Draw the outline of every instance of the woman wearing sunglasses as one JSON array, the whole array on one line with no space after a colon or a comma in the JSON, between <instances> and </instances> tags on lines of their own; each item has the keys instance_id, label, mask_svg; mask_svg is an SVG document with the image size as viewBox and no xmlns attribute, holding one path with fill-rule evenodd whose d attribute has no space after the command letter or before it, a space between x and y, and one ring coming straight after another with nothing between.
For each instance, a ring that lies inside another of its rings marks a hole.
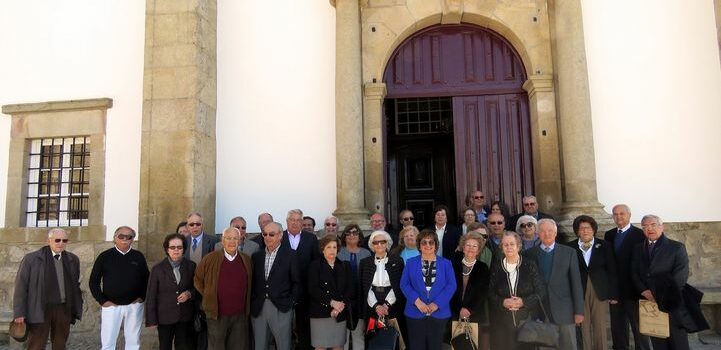
<instances>
[{"instance_id":1,"label":"woman wearing sunglasses","mask_svg":"<svg viewBox=\"0 0 721 350\"><path fill-rule=\"evenodd\" d=\"M194 302L188 302L196 296L196 292L193 286L193 280L196 264L188 259L184 259L183 255L187 245L187 241L181 234L175 233L164 237L163 246L167 258L162 260L151 269L146 296L146 327L157 327L159 340L159 348L163 350L178 349L195 349L195 336L193 328Z\"/></svg>"},{"instance_id":2,"label":"woman wearing sunglasses","mask_svg":"<svg viewBox=\"0 0 721 350\"><path fill-rule=\"evenodd\" d=\"M451 263L448 259L437 255L439 240L435 232L431 230L422 230L417 238L417 244L420 248L421 255L410 259L402 274L401 283L401 288L407 299L404 312L409 332L413 331L413 336L409 338L409 348L415 350L434 350L441 349L444 332L451 316L450 301L456 289L456 283L454 271Z\"/></svg>"},{"instance_id":3,"label":"woman wearing sunglasses","mask_svg":"<svg viewBox=\"0 0 721 350\"><path fill-rule=\"evenodd\" d=\"M537 231L537 220L532 216L528 215L524 215L519 218L515 228L515 231L518 233L522 240L522 252L532 248L535 246L540 244L540 240Z\"/></svg>"}]
</instances>

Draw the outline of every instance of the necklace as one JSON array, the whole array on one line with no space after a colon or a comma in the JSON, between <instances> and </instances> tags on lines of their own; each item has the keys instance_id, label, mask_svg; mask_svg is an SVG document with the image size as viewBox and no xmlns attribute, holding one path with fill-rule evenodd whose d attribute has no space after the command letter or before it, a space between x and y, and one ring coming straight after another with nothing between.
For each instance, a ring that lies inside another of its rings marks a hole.
<instances>
[{"instance_id":1,"label":"necklace","mask_svg":"<svg viewBox=\"0 0 721 350\"><path fill-rule=\"evenodd\" d=\"M473 267L477 261L475 259L471 262L466 261L465 257L463 257L462 260L463 264L468 267Z\"/></svg>"},{"instance_id":2,"label":"necklace","mask_svg":"<svg viewBox=\"0 0 721 350\"><path fill-rule=\"evenodd\" d=\"M471 273L477 260L474 260L470 263L466 261L465 256L462 260L463 265L462 275L465 276L469 276Z\"/></svg>"}]
</instances>

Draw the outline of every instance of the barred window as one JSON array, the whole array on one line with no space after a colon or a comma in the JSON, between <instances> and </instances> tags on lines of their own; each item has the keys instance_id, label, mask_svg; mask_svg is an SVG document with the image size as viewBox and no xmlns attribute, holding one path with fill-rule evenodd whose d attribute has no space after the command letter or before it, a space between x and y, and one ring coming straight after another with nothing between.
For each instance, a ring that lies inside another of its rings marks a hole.
<instances>
[{"instance_id":1,"label":"barred window","mask_svg":"<svg viewBox=\"0 0 721 350\"><path fill-rule=\"evenodd\" d=\"M31 143L29 158L26 222L27 227L88 226L88 219L89 181L90 177L89 167L90 154L89 145L90 139L87 135L77 137L33 139Z\"/></svg>"}]
</instances>

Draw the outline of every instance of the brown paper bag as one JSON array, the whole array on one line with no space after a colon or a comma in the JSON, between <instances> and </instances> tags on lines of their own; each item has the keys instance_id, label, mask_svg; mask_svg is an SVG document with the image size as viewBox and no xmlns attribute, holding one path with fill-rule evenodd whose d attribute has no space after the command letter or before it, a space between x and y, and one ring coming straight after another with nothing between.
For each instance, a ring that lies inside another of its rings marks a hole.
<instances>
[{"instance_id":1,"label":"brown paper bag","mask_svg":"<svg viewBox=\"0 0 721 350\"><path fill-rule=\"evenodd\" d=\"M471 322L457 321L452 321L452 326L451 331L452 329L451 339L455 338L458 335L464 334L465 330L466 323L469 329L469 334L472 341L475 345L477 347L479 343L478 335L479 333L479 327L478 323Z\"/></svg>"},{"instance_id":2,"label":"brown paper bag","mask_svg":"<svg viewBox=\"0 0 721 350\"><path fill-rule=\"evenodd\" d=\"M397 319L394 318L389 320L387 326L395 328L397 331L399 336L398 339L399 350L405 350L406 346L403 339L401 329L399 326Z\"/></svg>"},{"instance_id":3,"label":"brown paper bag","mask_svg":"<svg viewBox=\"0 0 721 350\"><path fill-rule=\"evenodd\" d=\"M670 336L669 323L669 317L668 313L663 312L658 309L657 303L646 300L639 300L639 332L642 334L659 338L667 338Z\"/></svg>"}]
</instances>

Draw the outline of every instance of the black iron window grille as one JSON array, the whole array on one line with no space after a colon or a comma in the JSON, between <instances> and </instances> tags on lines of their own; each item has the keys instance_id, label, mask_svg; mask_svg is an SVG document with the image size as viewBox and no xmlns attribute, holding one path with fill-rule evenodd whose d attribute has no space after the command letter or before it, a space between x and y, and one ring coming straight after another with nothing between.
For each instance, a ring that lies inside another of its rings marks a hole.
<instances>
[{"instance_id":1,"label":"black iron window grille","mask_svg":"<svg viewBox=\"0 0 721 350\"><path fill-rule=\"evenodd\" d=\"M451 99L447 97L432 97L430 98L403 98L395 100L395 127L396 135L411 135L426 134L447 133L451 131L453 114L451 103Z\"/></svg>"},{"instance_id":2,"label":"black iron window grille","mask_svg":"<svg viewBox=\"0 0 721 350\"><path fill-rule=\"evenodd\" d=\"M90 169L90 155L89 146L90 138L86 136L77 137L36 139L31 141L29 157L27 205L26 218L26 226L31 227L82 226L88 226L88 208Z\"/></svg>"}]
</instances>

